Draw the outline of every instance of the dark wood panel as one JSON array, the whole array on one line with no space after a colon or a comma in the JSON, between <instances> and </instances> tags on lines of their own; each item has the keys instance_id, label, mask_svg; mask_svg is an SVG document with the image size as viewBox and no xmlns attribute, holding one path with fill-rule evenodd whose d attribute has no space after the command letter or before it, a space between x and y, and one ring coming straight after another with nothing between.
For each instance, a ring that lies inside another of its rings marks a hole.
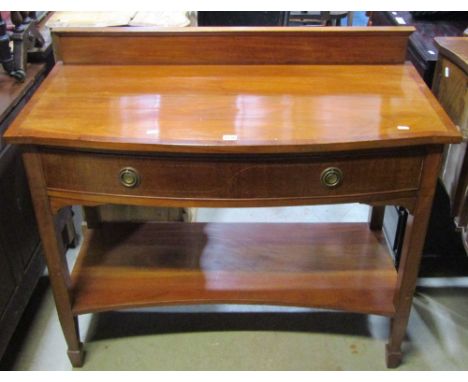
<instances>
[{"instance_id":1,"label":"dark wood panel","mask_svg":"<svg viewBox=\"0 0 468 382\"><path fill-rule=\"evenodd\" d=\"M416 151L405 153L379 153L355 155L344 154L331 157L323 156L299 156L295 157L277 156L166 156L142 157L123 155L110 155L56 151L46 151L41 154L47 185L50 191L63 190L86 193L120 195L154 198L178 199L182 202L191 200L266 199L276 199L347 196L352 195L366 195L382 192L392 192L413 191L418 190L422 163L423 153ZM324 186L321 181L322 172L330 168L336 168L342 171L342 183L332 188ZM141 180L134 188L128 188L121 184L119 177L120 170L129 168L139 174ZM388 171L382 172L382 167Z\"/></svg>"},{"instance_id":2,"label":"dark wood panel","mask_svg":"<svg viewBox=\"0 0 468 382\"><path fill-rule=\"evenodd\" d=\"M440 48L440 56L434 81L434 92L444 108L455 123L459 126L465 141L459 145L451 145L447 148L441 178L450 199L451 214L468 253L468 245L466 231L468 227L468 153L467 149L468 135L468 37L438 37L435 44Z\"/></svg>"},{"instance_id":3,"label":"dark wood panel","mask_svg":"<svg viewBox=\"0 0 468 382\"><path fill-rule=\"evenodd\" d=\"M39 244L33 253L27 266L23 271L22 279L20 283L15 283L15 287L8 301L5 306L1 306L3 313L0 317L0 358L8 348L9 343L12 336L23 313L23 311L27 305L38 281L43 272L45 265L41 251L41 247ZM2 284L4 281L2 277Z\"/></svg>"},{"instance_id":4,"label":"dark wood panel","mask_svg":"<svg viewBox=\"0 0 468 382\"><path fill-rule=\"evenodd\" d=\"M452 212L453 216L460 216L461 210L466 198L466 185L464 188L464 184L468 183L467 168L468 170L467 146L466 141L468 137L468 75L459 67L444 57L441 58L434 81L434 90L441 104L455 123L459 126L465 138L465 142L460 145L449 145L447 148L443 168L441 174L441 178L449 195L452 206Z\"/></svg>"},{"instance_id":5,"label":"dark wood panel","mask_svg":"<svg viewBox=\"0 0 468 382\"><path fill-rule=\"evenodd\" d=\"M0 206L0 217L2 232L8 243L8 250L10 253L10 261L14 262L16 259L21 261L20 274L27 265L32 255L40 240L33 209L28 184L18 148L13 146L8 146L0 156L0 193L1 197Z\"/></svg>"},{"instance_id":6,"label":"dark wood panel","mask_svg":"<svg viewBox=\"0 0 468 382\"><path fill-rule=\"evenodd\" d=\"M25 81L21 83L15 80L3 72L0 72L0 119L1 123L0 130L0 150L2 150L4 146L3 135L5 129L9 124L14 116L17 114L18 110L14 111L15 108L20 109L22 105L28 100L32 93L28 94L31 90L42 78L46 69L44 64L29 64L27 68Z\"/></svg>"},{"instance_id":7,"label":"dark wood panel","mask_svg":"<svg viewBox=\"0 0 468 382\"><path fill-rule=\"evenodd\" d=\"M44 268L44 264L39 252L39 238L35 224L28 188L18 149L4 143L3 133L20 111L42 80L45 74L45 64L32 64L27 67L26 80L21 83L10 77L5 73L0 73L0 285L0 357L2 357L38 279Z\"/></svg>"},{"instance_id":8,"label":"dark wood panel","mask_svg":"<svg viewBox=\"0 0 468 382\"><path fill-rule=\"evenodd\" d=\"M0 277L1 281L0 314L0 358L3 354L20 319L37 282L44 269L44 261L42 257L40 242L24 169L18 147L4 144L3 134L36 90L46 74L46 64L28 64L25 82L19 82L4 73L0 75L0 228Z\"/></svg>"},{"instance_id":9,"label":"dark wood panel","mask_svg":"<svg viewBox=\"0 0 468 382\"><path fill-rule=\"evenodd\" d=\"M79 28L55 29L53 33L58 59L67 64L141 64L269 64L395 64L404 62L407 39L413 28L348 28L344 27L310 28L291 27L283 28L252 27L248 28L234 27L197 27L176 29L164 28L113 28L93 29Z\"/></svg>"},{"instance_id":10,"label":"dark wood panel","mask_svg":"<svg viewBox=\"0 0 468 382\"><path fill-rule=\"evenodd\" d=\"M22 277L24 267L23 254L21 248L21 242L18 241L19 235L20 219L19 215L11 215L12 207L14 210L16 204L14 192L10 186L11 180L14 176L13 170L14 166L14 151L11 145L4 150L0 152L0 240L5 251L4 254L12 271L16 282L20 282Z\"/></svg>"},{"instance_id":11,"label":"dark wood panel","mask_svg":"<svg viewBox=\"0 0 468 382\"><path fill-rule=\"evenodd\" d=\"M380 234L369 231L366 224L251 224L156 223L140 224L110 223L103 225L101 230L91 230L83 245L82 251L72 274L73 292L75 296L73 309L75 313L107 310L122 307L147 305L227 302L275 304L324 307L390 315L394 310L392 301L396 280L396 273Z\"/></svg>"},{"instance_id":12,"label":"dark wood panel","mask_svg":"<svg viewBox=\"0 0 468 382\"><path fill-rule=\"evenodd\" d=\"M201 27L204 26L280 26L285 25L288 12L280 11L197 11L197 25Z\"/></svg>"},{"instance_id":13,"label":"dark wood panel","mask_svg":"<svg viewBox=\"0 0 468 382\"><path fill-rule=\"evenodd\" d=\"M463 246L461 238L461 233L457 231L453 216L450 210L450 201L442 183L439 180L436 190L434 201L432 206L430 219L423 251L423 257L421 265L420 277L462 277L468 275L468 257Z\"/></svg>"},{"instance_id":14,"label":"dark wood panel","mask_svg":"<svg viewBox=\"0 0 468 382\"><path fill-rule=\"evenodd\" d=\"M7 260L7 253L3 246L4 244L0 238L0 296L0 318L2 317L8 303L16 287L16 280L12 269L10 264Z\"/></svg>"}]
</instances>

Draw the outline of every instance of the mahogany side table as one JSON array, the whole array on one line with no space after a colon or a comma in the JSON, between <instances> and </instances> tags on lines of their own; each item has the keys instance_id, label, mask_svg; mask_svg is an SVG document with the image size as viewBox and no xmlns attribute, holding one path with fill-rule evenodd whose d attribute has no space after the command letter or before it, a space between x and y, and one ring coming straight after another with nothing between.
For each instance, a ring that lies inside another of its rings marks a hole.
<instances>
[{"instance_id":1,"label":"mahogany side table","mask_svg":"<svg viewBox=\"0 0 468 382\"><path fill-rule=\"evenodd\" d=\"M401 346L407 326L430 209L444 145L459 142L462 137L412 66L403 62L410 28L301 27L297 28L193 28L171 29L123 28L93 29L56 29L53 37L59 62L4 137L8 142L21 145L58 312L73 366L82 366L84 354L77 323L78 314L141 306L196 303L248 303L321 307L391 317L391 332L386 352L387 367L397 367L402 359ZM76 264L70 273L57 242L53 218L64 206L116 204L176 207L225 207L282 206L358 202L373 206L369 224L214 224L188 223L103 224L88 230ZM391 204L405 207L410 212L403 255L396 270L382 237L382 207Z\"/></svg>"}]
</instances>

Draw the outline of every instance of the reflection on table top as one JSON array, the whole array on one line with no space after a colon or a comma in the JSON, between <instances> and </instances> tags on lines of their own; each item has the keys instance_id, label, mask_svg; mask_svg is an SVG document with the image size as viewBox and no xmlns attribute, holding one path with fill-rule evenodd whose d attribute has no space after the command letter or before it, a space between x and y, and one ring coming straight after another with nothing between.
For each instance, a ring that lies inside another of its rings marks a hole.
<instances>
[{"instance_id":1,"label":"reflection on table top","mask_svg":"<svg viewBox=\"0 0 468 382\"><path fill-rule=\"evenodd\" d=\"M353 149L454 142L458 140L459 134L411 65L205 65L144 66L64 65L58 64L5 136L13 142L88 148L147 151L224 152L249 152L262 153L331 151Z\"/></svg>"}]
</instances>

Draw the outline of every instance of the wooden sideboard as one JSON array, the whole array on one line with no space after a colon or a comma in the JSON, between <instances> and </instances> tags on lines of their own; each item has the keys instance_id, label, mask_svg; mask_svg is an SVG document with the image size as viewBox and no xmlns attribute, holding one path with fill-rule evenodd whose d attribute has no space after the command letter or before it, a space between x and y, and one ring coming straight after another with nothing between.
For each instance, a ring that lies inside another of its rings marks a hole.
<instances>
[{"instance_id":1,"label":"wooden sideboard","mask_svg":"<svg viewBox=\"0 0 468 382\"><path fill-rule=\"evenodd\" d=\"M461 36L468 25L468 12L418 12L396 11L379 11L377 12L369 12L369 24L376 26L395 26L406 27L410 25L415 27L416 31L410 36L407 52L407 60L411 61L428 86L432 86L439 54L439 48L434 39L438 36ZM437 187L423 253L420 275L424 277L443 276L462 276L468 274L468 260L464 256L463 245L456 232L450 209L450 203L443 185L440 181ZM384 223L384 231L397 260L401 255L404 233L407 215L405 209L397 206L393 206L385 208Z\"/></svg>"},{"instance_id":2,"label":"wooden sideboard","mask_svg":"<svg viewBox=\"0 0 468 382\"><path fill-rule=\"evenodd\" d=\"M72 364L80 367L85 359L76 317L81 314L139 306L199 303L241 303L310 306L391 317L391 328L386 357L388 367L397 367L402 360L401 345L405 335L429 213L445 144L460 142L459 132L411 65L404 63L407 40L413 28L329 28L189 28L177 29L113 28L103 29L56 29L54 39L59 63L5 135L9 143L21 145L57 307ZM112 223L86 230L84 242L75 267L70 271L56 243L54 217L64 206L114 204L177 207L220 207L281 206L357 202L373 205L369 223L346 224ZM382 210L385 205L403 205L409 212L403 255L396 269L382 236Z\"/></svg>"},{"instance_id":3,"label":"wooden sideboard","mask_svg":"<svg viewBox=\"0 0 468 382\"><path fill-rule=\"evenodd\" d=\"M2 357L34 288L45 266L43 258L40 253L40 240L35 219L26 176L18 147L5 144L3 137L3 133L44 78L45 70L45 64L36 64L29 67L24 83L19 83L5 73L0 74L0 222L0 275L1 279L0 290L0 358Z\"/></svg>"},{"instance_id":4,"label":"wooden sideboard","mask_svg":"<svg viewBox=\"0 0 468 382\"><path fill-rule=\"evenodd\" d=\"M3 138L3 133L25 105L43 80L48 69L47 64L29 64L25 81L21 83L10 77L5 73L0 75L0 228L0 275L2 282L0 288L0 359L3 356L38 280L45 268L39 234L37 227L26 175L19 147L7 144ZM64 239L59 241L60 247L63 254L68 244L74 244L76 238L70 209L64 209L56 218L58 236Z\"/></svg>"},{"instance_id":5,"label":"wooden sideboard","mask_svg":"<svg viewBox=\"0 0 468 382\"><path fill-rule=\"evenodd\" d=\"M468 26L468 12L419 12L397 11L379 11L375 12L370 12L369 24L376 26L414 26L416 30L410 37L407 53L407 59L411 61L428 86L432 86L432 82L436 65L438 58L438 47L433 38L439 36L462 36L464 31Z\"/></svg>"},{"instance_id":6,"label":"wooden sideboard","mask_svg":"<svg viewBox=\"0 0 468 382\"><path fill-rule=\"evenodd\" d=\"M461 129L463 136L463 144L448 145L441 173L441 180L449 196L451 208L451 213L457 228L460 232L465 249L468 254L468 155L467 151L468 129L468 37L439 37L434 40L439 50L439 59L434 77L433 90L439 101L453 121Z\"/></svg>"},{"instance_id":7,"label":"wooden sideboard","mask_svg":"<svg viewBox=\"0 0 468 382\"><path fill-rule=\"evenodd\" d=\"M37 283L45 268L45 264L41 252L41 245L26 175L19 147L7 144L3 138L3 134L14 119L26 104L42 82L54 64L50 33L43 47L29 50L28 60L34 63L28 64L25 81L19 82L5 72L0 74L0 237L0 275L2 282L0 288L0 360L4 356L14 332L22 316ZM65 251L67 246L76 244L77 240L73 226L71 209L64 209L57 217L57 226L59 233L61 250ZM40 25L41 32L44 31L44 19Z\"/></svg>"}]
</instances>

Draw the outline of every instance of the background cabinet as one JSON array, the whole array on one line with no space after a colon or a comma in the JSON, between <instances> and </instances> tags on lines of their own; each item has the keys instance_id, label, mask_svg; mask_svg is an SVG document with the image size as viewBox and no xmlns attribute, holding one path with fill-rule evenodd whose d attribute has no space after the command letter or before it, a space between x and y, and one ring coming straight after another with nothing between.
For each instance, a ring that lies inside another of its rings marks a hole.
<instances>
[{"instance_id":1,"label":"background cabinet","mask_svg":"<svg viewBox=\"0 0 468 382\"><path fill-rule=\"evenodd\" d=\"M7 128L36 90L54 64L50 35L43 32L46 43L40 48L34 48L28 55L28 61L35 62L28 65L24 82L18 82L0 69L0 359L2 357L39 279L43 273L45 264L41 253L42 249L27 180L19 149L14 146L6 145L2 137ZM64 252L69 244L75 244L77 237L74 230L71 209L63 209L57 221L57 234L62 237L62 249ZM45 31L45 25L46 17L40 24L40 29Z\"/></svg>"},{"instance_id":2,"label":"background cabinet","mask_svg":"<svg viewBox=\"0 0 468 382\"><path fill-rule=\"evenodd\" d=\"M441 36L461 36L468 25L468 12L406 12L386 11L384 12L371 12L369 22L373 26L402 26L413 25L417 30L410 36L407 51L407 60L410 60L426 83L430 86L449 115L460 126L459 118L454 113L454 106L459 112L463 101L463 95L466 90L466 81L455 81L456 72L452 70L451 85L447 86L445 79L441 89L437 83L444 75L437 59L446 60L443 50L435 40ZM446 159L436 191L423 253L420 276L468 275L468 260L459 230L454 223L453 196L454 191L452 181L446 179L456 173L460 173L463 158L460 152L464 152L464 145L451 145L450 159ZM384 232L398 260L401 252L407 213L398 207L386 207L384 218Z\"/></svg>"},{"instance_id":3,"label":"background cabinet","mask_svg":"<svg viewBox=\"0 0 468 382\"><path fill-rule=\"evenodd\" d=\"M45 76L46 68L45 64L35 64L30 66L24 83L19 83L4 73L0 73L0 206L0 336L0 358L7 346L25 307L44 268L44 262L42 258L40 240L30 196L28 184L19 151L16 147L3 144L1 136L10 123L27 101Z\"/></svg>"},{"instance_id":4,"label":"background cabinet","mask_svg":"<svg viewBox=\"0 0 468 382\"><path fill-rule=\"evenodd\" d=\"M407 59L411 61L429 87L431 87L435 68L438 57L438 49L434 41L434 37L439 36L460 36L468 26L468 12L423 12L382 11L378 12L370 12L370 16L369 23L374 26L405 26L412 25L417 29L409 38L407 53Z\"/></svg>"},{"instance_id":5,"label":"background cabinet","mask_svg":"<svg viewBox=\"0 0 468 382\"><path fill-rule=\"evenodd\" d=\"M458 145L449 145L446 151L444 163L441 174L441 180L449 197L450 203L450 211L457 229L460 233L465 248L468 253L468 154L467 150L468 132L468 37L461 37L457 38L436 38L436 43L439 49L439 58L433 83L433 90L439 101L455 123L462 131L464 142Z\"/></svg>"}]
</instances>

